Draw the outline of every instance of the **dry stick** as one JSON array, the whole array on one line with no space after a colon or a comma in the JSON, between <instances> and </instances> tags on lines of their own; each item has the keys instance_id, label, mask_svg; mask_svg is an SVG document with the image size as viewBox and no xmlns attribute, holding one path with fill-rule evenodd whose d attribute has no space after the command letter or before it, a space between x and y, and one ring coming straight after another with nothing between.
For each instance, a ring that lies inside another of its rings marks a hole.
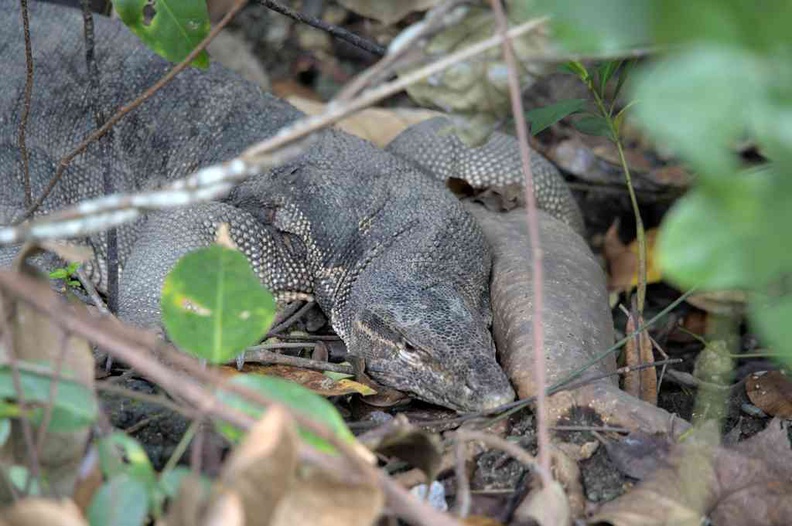
<instances>
[{"instance_id":1,"label":"dry stick","mask_svg":"<svg viewBox=\"0 0 792 526\"><path fill-rule=\"evenodd\" d=\"M179 73L190 65L193 61L246 4L248 0L236 0L233 6L223 18L199 44L189 53L185 59L174 67L158 81L132 102L121 108L99 128L92 133L75 148L60 160L56 172L44 190L22 216L13 223L18 224L30 218L47 198L61 178L65 170L72 161L87 149L89 145L102 137L126 115L137 108L170 82Z\"/></svg>"},{"instance_id":2,"label":"dry stick","mask_svg":"<svg viewBox=\"0 0 792 526\"><path fill-rule=\"evenodd\" d=\"M248 363L255 362L268 364L285 365L319 371L325 371L343 374L355 375L352 367L348 365L332 363L328 362L280 354L260 348L263 346L258 346L245 352L245 361ZM230 361L226 365L235 365L236 361ZM285 344L272 344L282 348ZM297 344L301 347L306 347L306 344Z\"/></svg>"},{"instance_id":3,"label":"dry stick","mask_svg":"<svg viewBox=\"0 0 792 526\"><path fill-rule=\"evenodd\" d=\"M357 468L358 474L380 485L390 502L391 507L402 517L416 525L439 526L459 526L455 520L421 503L378 470L367 464L349 444L340 440L322 425L291 411L280 403L241 386L232 384L215 372L204 370L191 358L176 351L162 342L157 349L167 351L167 358L178 365L189 365L188 376L176 374L155 357L149 345L141 344L154 336L141 331L126 327L111 319L90 317L80 306L66 304L45 285L28 276L9 272L0 272L0 290L24 301L45 314L55 323L100 345L143 375L170 392L177 394L195 406L199 411L243 429L249 429L255 422L252 417L220 402L212 392L205 389L192 378L206 379L216 386L264 406L277 406L290 413L298 425L328 441L349 461L341 465L339 460L320 453L304 445L300 447L300 459L317 464L339 475L347 472L350 464Z\"/></svg>"},{"instance_id":4,"label":"dry stick","mask_svg":"<svg viewBox=\"0 0 792 526\"><path fill-rule=\"evenodd\" d=\"M184 407L170 400L163 395L157 395L145 393L116 385L107 381L96 382L95 389L98 391L103 391L147 403L160 406L174 412L182 415L187 418L192 419L196 418L198 412L192 409Z\"/></svg>"},{"instance_id":5,"label":"dry stick","mask_svg":"<svg viewBox=\"0 0 792 526\"><path fill-rule=\"evenodd\" d=\"M470 484L466 469L467 464L465 442L457 436L455 447L455 473L457 484L457 492L455 506L455 512L461 519L465 519L469 515L471 506L471 495Z\"/></svg>"},{"instance_id":6,"label":"dry stick","mask_svg":"<svg viewBox=\"0 0 792 526\"><path fill-rule=\"evenodd\" d=\"M14 308L13 304L0 296L0 319L4 325L2 335L8 363L12 374L12 380L18 405L26 412L27 408L24 392L21 383L21 379L11 326L11 313L6 311L6 307ZM34 440L31 423L26 416L20 419L20 424L30 463L30 472L35 479L41 482L41 472L39 458ZM32 478L29 476L23 494L27 494Z\"/></svg>"},{"instance_id":7,"label":"dry stick","mask_svg":"<svg viewBox=\"0 0 792 526\"><path fill-rule=\"evenodd\" d=\"M322 30L337 38L345 41L357 47L377 56L382 56L386 54L386 48L376 43L363 38L342 28L326 22L322 20L296 11L273 0L254 0L255 2L264 6L274 11L311 26Z\"/></svg>"},{"instance_id":8,"label":"dry stick","mask_svg":"<svg viewBox=\"0 0 792 526\"><path fill-rule=\"evenodd\" d=\"M412 46L421 39L425 38L437 30L444 16L460 3L460 0L447 0L440 5L430 10L421 23L411 26L413 28L419 25L418 31L410 35L397 46L391 45L388 54L375 64L358 75L341 90L335 97L335 101L347 101L358 95L361 91L379 80L383 80L395 71L397 66L408 53Z\"/></svg>"},{"instance_id":9,"label":"dry stick","mask_svg":"<svg viewBox=\"0 0 792 526\"><path fill-rule=\"evenodd\" d=\"M214 188L223 182L238 182L259 169L267 154L289 145L358 111L403 90L409 86L500 44L503 38L499 35L479 42L424 67L403 76L399 79L367 91L354 101L343 104L329 103L322 114L303 118L293 123L274 136L250 147L233 160L203 168L186 177L173 182L163 191L155 191L145 193L160 200L162 196L176 188L182 189L199 181L206 185L205 179L211 179ZM129 196L116 195L112 201L105 198L87 200L69 208L48 215L46 219L15 227L0 228L0 234L6 244L32 239L41 239L88 234L135 219L137 214L122 213L137 210L140 206L132 201ZM76 156L120 118L116 114L103 128L95 133L68 155L69 160ZM545 18L527 22L509 30L508 35L513 38L534 30L545 22ZM89 224L75 225L74 220L89 218L96 219ZM207 199L203 193L182 204L186 204ZM164 85L165 76L150 91ZM56 228L60 221L67 227L66 231ZM132 194L133 198L144 194Z\"/></svg>"},{"instance_id":10,"label":"dry stick","mask_svg":"<svg viewBox=\"0 0 792 526\"><path fill-rule=\"evenodd\" d=\"M552 480L549 476L550 467L549 438L546 403L546 377L543 323L542 315L544 298L543 289L543 257L539 236L539 222L534 191L535 186L530 164L530 151L528 147L528 136L517 73L518 69L510 39L506 38L502 43L503 53L507 66L510 97L520 151L522 166L526 184L524 189L530 248L532 256L533 298L533 316L532 320L534 381L537 386L536 408L537 428L538 457L541 468L543 486L547 487ZM491 0L499 34L505 37L508 29L508 22L504 12L501 0Z\"/></svg>"},{"instance_id":11,"label":"dry stick","mask_svg":"<svg viewBox=\"0 0 792 526\"><path fill-rule=\"evenodd\" d=\"M45 442L47 430L51 420L55 400L66 354L69 335L66 330L59 330L59 351L54 365L53 378L50 382L50 387L47 404L44 410L44 414L38 432L36 447L36 453L40 456Z\"/></svg>"},{"instance_id":12,"label":"dry stick","mask_svg":"<svg viewBox=\"0 0 792 526\"><path fill-rule=\"evenodd\" d=\"M24 184L24 190L25 206L30 208L32 199L31 186L29 170L29 157L26 145L26 132L27 124L30 112L34 77L34 71L30 33L28 9L28 4L27 0L20 0L21 13L25 46L26 74L26 82L24 96L23 110L18 131L18 143L21 156L22 172Z\"/></svg>"}]
</instances>

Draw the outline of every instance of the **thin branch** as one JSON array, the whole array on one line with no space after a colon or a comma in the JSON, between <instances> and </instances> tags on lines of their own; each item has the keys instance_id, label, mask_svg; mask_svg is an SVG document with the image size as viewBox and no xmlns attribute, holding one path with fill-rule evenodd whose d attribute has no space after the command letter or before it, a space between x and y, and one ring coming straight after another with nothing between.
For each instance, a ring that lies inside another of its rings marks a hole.
<instances>
[{"instance_id":1,"label":"thin branch","mask_svg":"<svg viewBox=\"0 0 792 526\"><path fill-rule=\"evenodd\" d=\"M61 178L65 170L73 160L87 149L89 145L102 137L126 115L137 108L174 79L178 73L187 68L219 33L246 4L248 0L237 0L225 16L197 46L189 53L185 59L174 67L165 75L136 99L122 108L98 129L92 133L75 148L60 160L56 172L42 193L38 196L36 200L14 224L18 224L30 218L49 195Z\"/></svg>"},{"instance_id":2,"label":"thin branch","mask_svg":"<svg viewBox=\"0 0 792 526\"><path fill-rule=\"evenodd\" d=\"M466 468L467 460L465 442L459 435L455 435L455 472L457 491L455 506L456 515L463 519L469 515L471 506L471 500L470 484Z\"/></svg>"},{"instance_id":3,"label":"thin branch","mask_svg":"<svg viewBox=\"0 0 792 526\"><path fill-rule=\"evenodd\" d=\"M367 91L353 101L343 104L329 103L322 115L308 116L293 123L274 136L250 147L234 160L203 168L184 178L170 184L162 190L129 195L118 194L84 201L64 210L24 224L0 229L0 244L16 243L26 240L83 236L135 220L140 216L143 210L152 210L188 204L220 198L232 188L233 184L259 172L263 167L277 163L295 151L280 152L280 159L274 152L291 145L313 133L398 92L413 84L499 45L503 38L499 35L479 42L381 86ZM545 19L527 22L511 29L507 34L512 38L534 30L544 23Z\"/></svg>"},{"instance_id":4,"label":"thin branch","mask_svg":"<svg viewBox=\"0 0 792 526\"><path fill-rule=\"evenodd\" d=\"M536 407L538 455L542 475L543 485L547 488L553 479L548 477L550 472L550 446L546 402L546 388L547 384L545 360L543 314L544 302L543 279L543 254L541 249L539 223L535 193L535 184L531 168L527 126L525 120L518 75L517 63L510 39L506 38L502 44L504 58L507 65L509 90L525 182L524 189L530 248L532 259L532 300L533 371L534 381L537 387ZM500 0L491 0L499 34L505 37L508 30L508 22Z\"/></svg>"},{"instance_id":5,"label":"thin branch","mask_svg":"<svg viewBox=\"0 0 792 526\"><path fill-rule=\"evenodd\" d=\"M3 344L6 350L6 359L11 370L12 380L17 402L24 412L27 412L26 398L22 387L21 378L12 329L12 313L6 311L7 306L14 310L14 304L0 298L0 320L2 320L2 334ZM30 473L35 480L41 481L41 467L33 434L32 426L28 418L24 417L19 420L29 459ZM27 494L32 480L29 475L23 494Z\"/></svg>"},{"instance_id":6,"label":"thin branch","mask_svg":"<svg viewBox=\"0 0 792 526\"><path fill-rule=\"evenodd\" d=\"M273 0L253 0L254 2L262 5L276 12L308 25L327 32L334 37L349 43L374 55L380 57L386 55L387 49L379 44L363 38L342 28L326 22L320 19L301 13Z\"/></svg>"},{"instance_id":7,"label":"thin branch","mask_svg":"<svg viewBox=\"0 0 792 526\"><path fill-rule=\"evenodd\" d=\"M25 46L26 74L26 80L24 96L23 109L18 131L18 144L20 151L24 189L25 207L31 207L32 195L29 168L29 156L26 144L26 132L31 106L32 94L34 78L34 69L30 33L28 7L28 0L20 0L21 13Z\"/></svg>"},{"instance_id":8,"label":"thin branch","mask_svg":"<svg viewBox=\"0 0 792 526\"><path fill-rule=\"evenodd\" d=\"M112 319L91 317L83 306L66 304L44 283L18 273L0 272L0 289L4 293L24 301L45 314L55 323L103 347L152 381L189 402L200 411L245 430L250 429L255 422L252 417L219 401L214 390L221 389L239 395L264 407L278 406L290 413L298 425L326 440L341 453L348 462L340 463L337 458L325 455L304 444L300 444L299 455L302 460L320 465L341 476L353 476L348 467L355 466L354 478L360 483L362 478L379 485L387 497L389 505L398 515L416 525L435 526L459 526L458 522L420 502L383 473L367 463L349 443L341 440L324 426L288 409L280 403L252 390L231 383L215 371L203 370L194 359L180 353L150 333L122 325ZM168 367L156 357L153 348L178 370ZM209 381L214 388L205 388L197 381Z\"/></svg>"},{"instance_id":9,"label":"thin branch","mask_svg":"<svg viewBox=\"0 0 792 526\"><path fill-rule=\"evenodd\" d=\"M257 346L257 347L249 349L245 352L245 361L248 363L257 363L287 365L300 368L318 371L324 371L350 375L354 375L354 369L349 365L332 363L276 353ZM311 344L304 344L300 343L296 346L303 348ZM287 344L270 344L274 346L282 347ZM227 365L235 365L236 361L230 361Z\"/></svg>"}]
</instances>

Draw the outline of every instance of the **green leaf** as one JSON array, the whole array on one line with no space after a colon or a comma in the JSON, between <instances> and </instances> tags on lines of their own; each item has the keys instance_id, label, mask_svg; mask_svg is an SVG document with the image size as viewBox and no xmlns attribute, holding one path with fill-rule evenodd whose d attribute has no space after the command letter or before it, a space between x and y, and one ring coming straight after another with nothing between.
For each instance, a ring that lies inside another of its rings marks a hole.
<instances>
[{"instance_id":1,"label":"green leaf","mask_svg":"<svg viewBox=\"0 0 792 526\"><path fill-rule=\"evenodd\" d=\"M526 113L526 117L530 123L531 127L531 133L535 135L569 115L583 110L587 101L583 99L570 99L563 100L551 105L539 108L532 109Z\"/></svg>"},{"instance_id":2,"label":"green leaf","mask_svg":"<svg viewBox=\"0 0 792 526\"><path fill-rule=\"evenodd\" d=\"M792 269L792 236L786 228L779 226L792 224L792 209L788 205L790 193L782 190L786 177L769 169L747 171L700 185L677 202L664 220L657 243L658 264L667 278L685 287L698 285L710 289L727 289L731 288L760 290L779 280Z\"/></svg>"},{"instance_id":3,"label":"green leaf","mask_svg":"<svg viewBox=\"0 0 792 526\"><path fill-rule=\"evenodd\" d=\"M145 523L149 507L149 497L147 487L137 479L126 473L122 473L105 482L96 493L88 509L88 518L91 526L139 526Z\"/></svg>"},{"instance_id":4,"label":"green leaf","mask_svg":"<svg viewBox=\"0 0 792 526\"><path fill-rule=\"evenodd\" d=\"M732 146L746 131L756 105L765 95L761 65L755 62L752 56L736 48L707 46L696 48L660 62L653 67L636 75L633 98L640 101L635 110L635 115L658 142L671 148L684 157L700 175L716 177L736 173L738 165L736 156L732 152Z\"/></svg>"},{"instance_id":5,"label":"green leaf","mask_svg":"<svg viewBox=\"0 0 792 526\"><path fill-rule=\"evenodd\" d=\"M577 0L539 0L537 4L542 13L551 15L550 23L553 36L558 39L561 45L569 51L585 53L596 52L610 53L647 45L652 41L653 0L588 0L584 2Z\"/></svg>"},{"instance_id":6,"label":"green leaf","mask_svg":"<svg viewBox=\"0 0 792 526\"><path fill-rule=\"evenodd\" d=\"M559 68L562 72L570 73L576 76L584 82L586 82L589 77L589 73L585 67L581 62L577 61L570 61L560 65Z\"/></svg>"},{"instance_id":7,"label":"green leaf","mask_svg":"<svg viewBox=\"0 0 792 526\"><path fill-rule=\"evenodd\" d=\"M353 442L354 437L344 423L343 419L333 405L325 399L302 386L277 377L254 375L236 375L230 383L246 387L267 397L283 404L294 412L324 426L341 440ZM264 411L262 407L231 392L220 390L218 397L221 401L257 419L261 417ZM321 451L332 453L336 451L329 443L310 432L300 429L300 435L308 444ZM242 436L242 431L225 423L218 423L219 431L232 441L238 441Z\"/></svg>"},{"instance_id":8,"label":"green leaf","mask_svg":"<svg viewBox=\"0 0 792 526\"><path fill-rule=\"evenodd\" d=\"M8 478L17 490L21 492L25 490L28 485L28 479L32 476L27 467L20 465L12 465L7 470L6 474ZM42 494L40 485L38 481L34 479L30 483L28 496L39 496Z\"/></svg>"},{"instance_id":9,"label":"green leaf","mask_svg":"<svg viewBox=\"0 0 792 526\"><path fill-rule=\"evenodd\" d=\"M605 98L605 89L609 80L623 62L622 60L613 60L609 61L606 61L600 64L597 68L598 85L599 93L602 98Z\"/></svg>"},{"instance_id":10,"label":"green leaf","mask_svg":"<svg viewBox=\"0 0 792 526\"><path fill-rule=\"evenodd\" d=\"M792 366L792 325L790 321L792 317L792 290L787 282L786 287L779 286L775 294L769 295L758 295L752 298L749 305L749 318L753 326L758 329L772 349L779 354L781 360L788 366Z\"/></svg>"},{"instance_id":11,"label":"green leaf","mask_svg":"<svg viewBox=\"0 0 792 526\"><path fill-rule=\"evenodd\" d=\"M145 44L159 55L172 62L180 62L208 35L210 28L208 12L205 0L157 0L153 2L154 16L147 24L144 11L149 3L148 0L113 0L114 8L122 20ZM191 64L201 68L208 68L209 60L208 54L204 50Z\"/></svg>"},{"instance_id":12,"label":"green leaf","mask_svg":"<svg viewBox=\"0 0 792 526\"><path fill-rule=\"evenodd\" d=\"M607 120L603 117L598 115L586 115L572 122L573 126L582 133L598 136L604 136L612 140L613 140Z\"/></svg>"},{"instance_id":13,"label":"green leaf","mask_svg":"<svg viewBox=\"0 0 792 526\"><path fill-rule=\"evenodd\" d=\"M59 268L55 269L49 273L49 278L54 279L64 279L69 278L70 274L67 269L63 268Z\"/></svg>"},{"instance_id":14,"label":"green leaf","mask_svg":"<svg viewBox=\"0 0 792 526\"><path fill-rule=\"evenodd\" d=\"M134 478L143 484L151 494L157 487L157 475L146 453L140 444L133 438L120 431L115 431L98 442L100 461L103 474L109 479L124 474Z\"/></svg>"},{"instance_id":15,"label":"green leaf","mask_svg":"<svg viewBox=\"0 0 792 526\"><path fill-rule=\"evenodd\" d=\"M72 431L84 428L92 424L99 413L93 391L72 380L60 379L58 383L56 397L52 400L53 406L48 427L50 431L61 432ZM19 371L20 381L25 400L29 403L34 402L42 406L50 401L51 378L26 371ZM13 376L9 366L0 366L0 399L16 399L17 393L14 387ZM39 423L44 413L43 406L31 411L29 415L34 424Z\"/></svg>"},{"instance_id":16,"label":"green leaf","mask_svg":"<svg viewBox=\"0 0 792 526\"><path fill-rule=\"evenodd\" d=\"M247 347L256 343L264 336L274 317L275 305L273 297L261 284L244 255L238 251L215 245L189 253L182 257L165 279L161 300L163 322L170 338L181 348L212 363L221 363L232 359Z\"/></svg>"}]
</instances>

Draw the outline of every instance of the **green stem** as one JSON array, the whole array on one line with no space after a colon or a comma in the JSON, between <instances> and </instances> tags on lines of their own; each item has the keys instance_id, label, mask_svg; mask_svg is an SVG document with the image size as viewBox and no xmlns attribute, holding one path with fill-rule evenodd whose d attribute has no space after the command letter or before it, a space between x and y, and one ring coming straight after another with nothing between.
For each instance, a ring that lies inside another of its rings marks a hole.
<instances>
[{"instance_id":1,"label":"green stem","mask_svg":"<svg viewBox=\"0 0 792 526\"><path fill-rule=\"evenodd\" d=\"M637 303L638 315L642 317L645 303L647 280L647 251L645 229L639 209L636 194L632 182L631 175L624 151L619 131L616 127L612 114L607 110L603 101L590 79L586 84L593 96L598 109L607 123L611 136L610 138L617 148L620 162L623 169L636 223L636 234L639 252L638 256L639 264L639 270L637 292Z\"/></svg>"}]
</instances>

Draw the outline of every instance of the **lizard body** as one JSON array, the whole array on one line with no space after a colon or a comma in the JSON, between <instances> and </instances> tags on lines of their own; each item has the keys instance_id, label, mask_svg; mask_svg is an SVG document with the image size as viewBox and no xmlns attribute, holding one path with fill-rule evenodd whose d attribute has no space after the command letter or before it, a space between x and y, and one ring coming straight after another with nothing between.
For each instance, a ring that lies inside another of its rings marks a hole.
<instances>
[{"instance_id":1,"label":"lizard body","mask_svg":"<svg viewBox=\"0 0 792 526\"><path fill-rule=\"evenodd\" d=\"M512 387L496 361L493 341L488 328L491 321L488 285L491 263L489 248L476 222L443 186L414 165L341 131L321 131L300 158L238 185L225 200L156 212L119 230L119 257L123 270L120 283L120 317L146 327L159 325L159 292L165 275L185 252L212 243L219 223L229 223L231 236L261 279L276 295L312 294L352 353L363 356L372 378L422 399L462 411L498 406L514 398ZM63 178L38 213L45 213L103 193L103 175L108 169L116 192L136 192L188 174L203 166L230 158L302 116L300 112L214 64L206 71L186 70L136 112L125 117L103 142L91 144L66 170ZM32 196L38 195L52 176L58 160L94 128L82 42L82 20L78 11L33 2L30 9L35 76L31 113L27 130ZM7 59L0 85L0 167L9 182L0 188L0 223L8 223L25 209L20 153L16 140L25 84L23 44L18 3L0 0L6 16L0 20L0 54ZM95 103L108 115L159 79L170 66L141 45L119 22L96 18L96 42L101 94ZM97 283L104 283L104 234L86 240L98 257L90 269ZM14 252L3 248L0 262Z\"/></svg>"}]
</instances>

